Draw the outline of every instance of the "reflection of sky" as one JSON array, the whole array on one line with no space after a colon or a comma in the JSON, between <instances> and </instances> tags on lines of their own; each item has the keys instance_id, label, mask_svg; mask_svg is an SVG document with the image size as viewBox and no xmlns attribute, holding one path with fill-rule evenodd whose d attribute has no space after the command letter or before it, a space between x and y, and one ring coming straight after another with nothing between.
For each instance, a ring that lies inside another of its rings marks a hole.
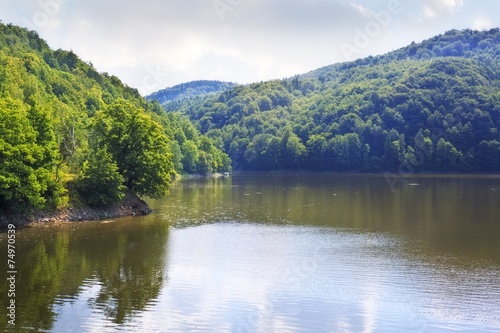
<instances>
[{"instance_id":1,"label":"reflection of sky","mask_svg":"<svg viewBox=\"0 0 500 333\"><path fill-rule=\"evenodd\" d=\"M97 281L87 281L87 287L83 287L76 301L55 307L60 319L54 327L54 332L65 332L67 328L82 328L81 332L133 331L144 332L361 332L365 333L386 332L451 332L456 329L492 332L483 321L491 313L491 309L486 310L485 305L465 303L461 298L446 294L443 290L460 291L449 286L455 281L450 277L436 278L439 273L403 258L401 241L378 234L365 234L321 228L240 225L226 223L172 230L169 237L167 284L156 299L130 322L116 328L97 307L91 307L101 288ZM500 305L500 300L486 299L491 306ZM489 324L498 328L500 323L493 321ZM472 276L469 284L477 283Z\"/></svg>"},{"instance_id":2,"label":"reflection of sky","mask_svg":"<svg viewBox=\"0 0 500 333\"><path fill-rule=\"evenodd\" d=\"M54 332L99 332L99 328L107 325L110 323L99 313L95 313L93 308L90 303L97 298L101 289L99 281L94 279L84 281L84 285L80 289L78 297L71 299L60 299L56 302L55 311L58 315L58 320L56 321L52 330Z\"/></svg>"}]
</instances>

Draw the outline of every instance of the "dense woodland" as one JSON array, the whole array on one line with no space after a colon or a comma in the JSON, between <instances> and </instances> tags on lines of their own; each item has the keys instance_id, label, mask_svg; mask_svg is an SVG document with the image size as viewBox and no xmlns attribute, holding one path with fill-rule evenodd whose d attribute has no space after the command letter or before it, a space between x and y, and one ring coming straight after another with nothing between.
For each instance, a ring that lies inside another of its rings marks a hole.
<instances>
[{"instance_id":1,"label":"dense woodland","mask_svg":"<svg viewBox=\"0 0 500 333\"><path fill-rule=\"evenodd\" d=\"M500 30L494 29L489 31L451 31L420 43L415 43L385 55L330 66L288 79L257 83L239 87L211 96L205 96L165 103L164 107L169 111L186 115L196 124L197 128L223 147L232 159L234 168L267 170L284 169L301 169L370 172L394 171L417 172L500 172Z\"/></svg>"},{"instance_id":2,"label":"dense woodland","mask_svg":"<svg viewBox=\"0 0 500 333\"><path fill-rule=\"evenodd\" d=\"M156 101L148 102L136 90L125 85L115 76L98 73L91 63L82 62L72 51L53 50L33 31L0 23L0 210L20 210L34 208L53 208L71 204L105 205L119 201L130 190L142 196L159 197L167 194L171 177L174 173L207 173L228 170L232 168L262 170L295 169L370 172L394 171L429 172L499 172L500 166L500 31L453 31L384 55L329 66L292 78L239 86L219 81L197 81L163 90L149 97L161 99L163 107Z\"/></svg>"},{"instance_id":3,"label":"dense woodland","mask_svg":"<svg viewBox=\"0 0 500 333\"><path fill-rule=\"evenodd\" d=\"M66 205L101 205L114 203L124 197L126 191L130 190L141 196L159 197L167 194L171 177L174 173L203 173L230 170L230 158L214 145L213 141L200 133L186 117L172 113L167 114L158 103L147 102L137 91L123 84L117 77L98 73L93 66L80 60L72 51L52 50L35 32L11 25L0 24L0 210L11 210L16 211L34 208L54 208Z\"/></svg>"}]
</instances>

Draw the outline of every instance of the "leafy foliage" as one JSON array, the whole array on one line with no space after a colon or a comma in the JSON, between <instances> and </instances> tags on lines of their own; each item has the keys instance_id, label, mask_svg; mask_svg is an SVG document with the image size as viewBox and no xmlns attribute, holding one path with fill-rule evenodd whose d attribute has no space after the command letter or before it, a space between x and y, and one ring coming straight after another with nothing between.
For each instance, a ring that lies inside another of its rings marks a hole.
<instances>
[{"instance_id":1,"label":"leafy foliage","mask_svg":"<svg viewBox=\"0 0 500 333\"><path fill-rule=\"evenodd\" d=\"M119 99L103 110L98 112L93 119L92 124L98 148L106 149L110 153L125 181L125 185L130 189L141 196L145 195L156 198L167 195L170 181L170 175L173 170L172 155L169 149L169 139L163 131L162 127L141 109L122 99Z\"/></svg>"},{"instance_id":2,"label":"leafy foliage","mask_svg":"<svg viewBox=\"0 0 500 333\"><path fill-rule=\"evenodd\" d=\"M385 55L329 66L292 78L239 86L213 96L191 99L175 104L164 104L166 110L187 115L201 132L221 143L232 159L235 167L247 169L299 169L375 172L404 168L419 171L499 171L500 93L500 30L493 29L481 32L469 30L448 32L419 44L415 43Z\"/></svg>"},{"instance_id":3,"label":"leafy foliage","mask_svg":"<svg viewBox=\"0 0 500 333\"><path fill-rule=\"evenodd\" d=\"M175 170L180 170L190 174L197 173L202 174L216 172L223 172L231 170L231 161L228 155L222 151L222 144L219 139L213 139L201 134L186 116L174 113L168 113L159 119L162 124L169 129L167 133L168 137L173 139L170 142L170 150L174 153L173 160Z\"/></svg>"},{"instance_id":4,"label":"leafy foliage","mask_svg":"<svg viewBox=\"0 0 500 333\"><path fill-rule=\"evenodd\" d=\"M117 165L112 156L106 148L102 148L89 155L89 159L84 162L82 169L76 184L79 192L88 204L94 206L99 206L113 204L124 198L125 194L124 178L120 173Z\"/></svg>"},{"instance_id":5,"label":"leafy foliage","mask_svg":"<svg viewBox=\"0 0 500 333\"><path fill-rule=\"evenodd\" d=\"M50 129L45 127L46 123L44 115L33 110L31 112L20 102L9 97L0 99L0 147L0 156L2 163L0 163L0 208L21 208L26 205L30 205L41 208L56 189L51 173L57 153L54 147L54 138Z\"/></svg>"},{"instance_id":6,"label":"leafy foliage","mask_svg":"<svg viewBox=\"0 0 500 333\"><path fill-rule=\"evenodd\" d=\"M90 204L102 204L115 201L120 197L121 190L116 181L119 177L112 171L115 163L123 180L123 185L142 195L160 196L167 193L170 175L174 173L229 170L230 160L212 140L200 134L187 118L176 115L167 115L158 103L147 102L136 90L123 84L117 77L98 73L91 63L82 62L72 51L53 50L34 32L15 26L0 23L0 209L54 208L65 204L68 200L66 190L70 182L77 180L81 194ZM185 157L177 138L187 137L195 146L195 168L186 170L180 161ZM103 161L94 156L97 152L102 155ZM103 167L102 174L97 173L97 167ZM113 160L107 159L106 151Z\"/></svg>"}]
</instances>

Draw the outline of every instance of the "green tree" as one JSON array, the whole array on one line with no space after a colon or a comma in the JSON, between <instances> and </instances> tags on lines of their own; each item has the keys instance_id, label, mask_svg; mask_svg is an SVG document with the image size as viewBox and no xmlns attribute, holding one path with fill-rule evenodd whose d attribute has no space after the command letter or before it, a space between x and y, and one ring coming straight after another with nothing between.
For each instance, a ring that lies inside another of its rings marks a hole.
<instances>
[{"instance_id":1,"label":"green tree","mask_svg":"<svg viewBox=\"0 0 500 333\"><path fill-rule=\"evenodd\" d=\"M266 111L271 110L272 106L272 103L271 99L266 96L262 96L258 103L260 111Z\"/></svg>"},{"instance_id":2,"label":"green tree","mask_svg":"<svg viewBox=\"0 0 500 333\"><path fill-rule=\"evenodd\" d=\"M432 168L433 144L431 139L424 136L422 132L423 131L419 131L414 139L415 145L414 149L416 157L415 162L413 165L424 170L431 170Z\"/></svg>"},{"instance_id":3,"label":"green tree","mask_svg":"<svg viewBox=\"0 0 500 333\"><path fill-rule=\"evenodd\" d=\"M404 160L404 152L405 148L404 135L400 135L397 131L393 129L389 133L386 140L384 152L384 159L386 166L386 170L393 170L397 168Z\"/></svg>"},{"instance_id":4,"label":"green tree","mask_svg":"<svg viewBox=\"0 0 500 333\"><path fill-rule=\"evenodd\" d=\"M278 157L279 159L280 144L280 140L277 136L273 136L269 141L267 148L264 154L265 160L266 161L265 166L266 169L274 169L279 165Z\"/></svg>"},{"instance_id":5,"label":"green tree","mask_svg":"<svg viewBox=\"0 0 500 333\"><path fill-rule=\"evenodd\" d=\"M296 167L300 168L300 161L303 156L307 152L305 147L298 136L294 132L287 128L283 134L281 138L281 163L285 168Z\"/></svg>"},{"instance_id":6,"label":"green tree","mask_svg":"<svg viewBox=\"0 0 500 333\"><path fill-rule=\"evenodd\" d=\"M172 160L172 155L169 149L169 140L160 125L156 122L142 109L123 99L119 99L102 111L97 112L93 122L93 126L98 148L106 147L116 163L128 189L141 196L145 195L154 198L162 197L167 194L171 180L170 176L174 171Z\"/></svg>"},{"instance_id":7,"label":"green tree","mask_svg":"<svg viewBox=\"0 0 500 333\"><path fill-rule=\"evenodd\" d=\"M54 145L50 127L40 124L38 130L32 125L27 107L20 102L7 97L8 98L0 98L0 208L20 209L31 207L39 208L45 205L48 198L52 195L51 191L57 188L52 172L56 152L49 148ZM40 122L44 119L40 114Z\"/></svg>"},{"instance_id":8,"label":"green tree","mask_svg":"<svg viewBox=\"0 0 500 333\"><path fill-rule=\"evenodd\" d=\"M491 141L482 141L478 147L477 156L481 169L485 171L498 171L500 164L500 142L494 140Z\"/></svg>"},{"instance_id":9,"label":"green tree","mask_svg":"<svg viewBox=\"0 0 500 333\"><path fill-rule=\"evenodd\" d=\"M311 135L306 144L307 148L308 161L307 162L309 166L315 169L324 169L326 165L326 160L327 142L324 136L315 134Z\"/></svg>"},{"instance_id":10,"label":"green tree","mask_svg":"<svg viewBox=\"0 0 500 333\"><path fill-rule=\"evenodd\" d=\"M437 170L442 171L452 170L456 169L460 155L454 146L449 142L441 138L436 145L436 154L435 165Z\"/></svg>"},{"instance_id":11,"label":"green tree","mask_svg":"<svg viewBox=\"0 0 500 333\"><path fill-rule=\"evenodd\" d=\"M170 151L171 151L173 155L172 162L174 166L175 171L179 173L182 172L182 171L184 167L182 163L183 155L181 149L181 148L178 142L174 140L170 140Z\"/></svg>"},{"instance_id":12,"label":"green tree","mask_svg":"<svg viewBox=\"0 0 500 333\"><path fill-rule=\"evenodd\" d=\"M186 140L182 146L182 152L183 156L181 161L185 171L189 173L195 173L197 170L197 166L199 157L199 153L195 144L190 140Z\"/></svg>"},{"instance_id":13,"label":"green tree","mask_svg":"<svg viewBox=\"0 0 500 333\"><path fill-rule=\"evenodd\" d=\"M333 138L331 144L335 158L335 163L338 170L345 171L351 171L360 169L362 165L363 159L363 146L359 140L359 136L355 133L349 133L345 135L338 135Z\"/></svg>"},{"instance_id":14,"label":"green tree","mask_svg":"<svg viewBox=\"0 0 500 333\"><path fill-rule=\"evenodd\" d=\"M205 151L201 151L200 153L199 151L199 156L198 161L196 167L196 173L202 174L206 174L210 173L214 171L212 168L211 164L211 155L207 154Z\"/></svg>"},{"instance_id":15,"label":"green tree","mask_svg":"<svg viewBox=\"0 0 500 333\"><path fill-rule=\"evenodd\" d=\"M120 173L117 166L112 157L107 151L105 146L90 154L90 158L84 162L81 172L77 180L76 185L77 189L81 196L85 199L86 203L92 206L100 206L119 202L125 195L126 188L124 185L124 178Z\"/></svg>"}]
</instances>

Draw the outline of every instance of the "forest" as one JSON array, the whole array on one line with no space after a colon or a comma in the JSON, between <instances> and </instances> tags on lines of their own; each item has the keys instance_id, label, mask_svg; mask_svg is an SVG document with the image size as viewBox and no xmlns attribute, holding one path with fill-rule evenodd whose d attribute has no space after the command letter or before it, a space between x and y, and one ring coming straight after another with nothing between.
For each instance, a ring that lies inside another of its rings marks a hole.
<instances>
[{"instance_id":1,"label":"forest","mask_svg":"<svg viewBox=\"0 0 500 333\"><path fill-rule=\"evenodd\" d=\"M455 30L383 55L329 66L289 78L245 85L216 81L196 81L165 89L144 99L136 89L123 84L116 76L97 72L92 64L81 60L71 51L53 50L33 31L0 22L0 210L53 209L70 205L102 206L119 202L127 191L154 198L167 195L172 175L187 173L205 174L232 170L324 170L342 172L380 172L406 169L415 172L499 172L500 166L500 32L497 28L487 31Z\"/></svg>"},{"instance_id":2,"label":"forest","mask_svg":"<svg viewBox=\"0 0 500 333\"><path fill-rule=\"evenodd\" d=\"M157 102L147 102L136 90L122 83L117 77L104 73L98 73L92 64L81 60L71 51L53 50L33 31L0 22L0 211L26 211L32 209L53 209L70 205L84 205L99 206L116 203L125 196L126 191L132 191L138 195L155 198L167 195L172 175L187 173L205 173L227 171L232 167L229 157L216 146L213 140L200 133L186 117L176 113L166 113Z\"/></svg>"},{"instance_id":3,"label":"forest","mask_svg":"<svg viewBox=\"0 0 500 333\"><path fill-rule=\"evenodd\" d=\"M235 169L268 170L288 169L325 170L343 172L378 172L404 170L415 172L500 172L500 32L498 28L487 31L453 30L420 43L415 43L387 54L329 66L304 74L281 80L276 80L235 87L217 94L164 102L163 106L170 113L188 116L200 131L211 138L230 155Z\"/></svg>"}]
</instances>

